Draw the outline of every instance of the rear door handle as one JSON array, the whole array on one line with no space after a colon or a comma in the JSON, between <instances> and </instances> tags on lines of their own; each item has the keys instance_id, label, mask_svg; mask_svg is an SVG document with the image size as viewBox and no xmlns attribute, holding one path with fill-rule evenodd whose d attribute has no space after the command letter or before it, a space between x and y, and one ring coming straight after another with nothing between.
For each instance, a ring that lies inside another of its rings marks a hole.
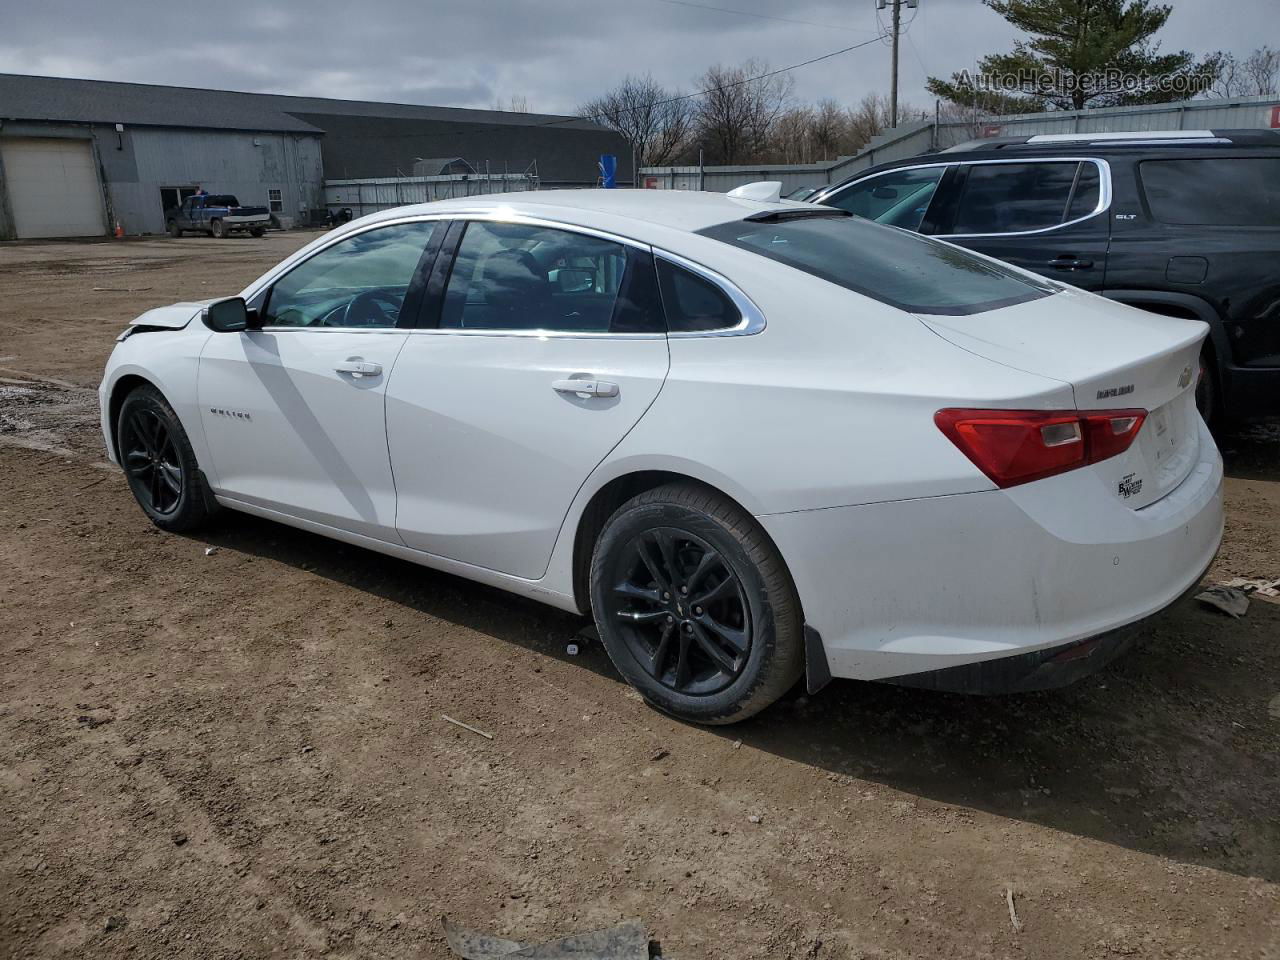
<instances>
[{"instance_id":1,"label":"rear door handle","mask_svg":"<svg viewBox=\"0 0 1280 960\"><path fill-rule=\"evenodd\" d=\"M382 367L380 363L365 361L359 358L351 358L347 360L336 364L334 368L336 372L349 374L354 378L358 379L367 376L376 376L382 374Z\"/></svg>"},{"instance_id":2,"label":"rear door handle","mask_svg":"<svg viewBox=\"0 0 1280 960\"><path fill-rule=\"evenodd\" d=\"M1061 255L1049 261L1049 265L1056 269L1063 270L1088 269L1093 267L1093 260L1085 258L1078 258L1068 255Z\"/></svg>"},{"instance_id":3,"label":"rear door handle","mask_svg":"<svg viewBox=\"0 0 1280 960\"><path fill-rule=\"evenodd\" d=\"M553 381L552 387L556 392L591 397L615 397L619 395L619 388L617 384L609 381L592 379L565 379Z\"/></svg>"}]
</instances>

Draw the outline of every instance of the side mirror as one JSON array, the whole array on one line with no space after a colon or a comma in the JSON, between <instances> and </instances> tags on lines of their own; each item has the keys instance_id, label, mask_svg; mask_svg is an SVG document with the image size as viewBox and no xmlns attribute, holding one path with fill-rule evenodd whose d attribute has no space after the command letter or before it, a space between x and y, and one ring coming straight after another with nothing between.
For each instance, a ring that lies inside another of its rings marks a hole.
<instances>
[{"instance_id":1,"label":"side mirror","mask_svg":"<svg viewBox=\"0 0 1280 960\"><path fill-rule=\"evenodd\" d=\"M251 328L250 312L244 299L239 297L233 297L213 302L204 309L202 317L204 324L210 329L216 332L240 332Z\"/></svg>"},{"instance_id":2,"label":"side mirror","mask_svg":"<svg viewBox=\"0 0 1280 960\"><path fill-rule=\"evenodd\" d=\"M872 196L878 199L896 199L898 196L898 191L894 188L886 186L878 186L872 189Z\"/></svg>"}]
</instances>

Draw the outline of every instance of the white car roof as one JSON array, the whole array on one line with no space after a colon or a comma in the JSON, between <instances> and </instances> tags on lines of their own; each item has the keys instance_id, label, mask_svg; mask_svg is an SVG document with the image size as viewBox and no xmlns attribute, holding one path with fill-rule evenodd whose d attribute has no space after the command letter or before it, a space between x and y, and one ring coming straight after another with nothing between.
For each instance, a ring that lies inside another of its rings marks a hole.
<instances>
[{"instance_id":1,"label":"white car roof","mask_svg":"<svg viewBox=\"0 0 1280 960\"><path fill-rule=\"evenodd\" d=\"M516 214L555 220L582 226L602 226L607 222L615 226L621 220L692 232L773 209L812 208L808 204L792 201L767 202L731 197L722 193L634 189L579 189L518 192L442 200L381 211L352 222L364 225L381 220L421 214L459 213L490 213L501 210Z\"/></svg>"}]
</instances>

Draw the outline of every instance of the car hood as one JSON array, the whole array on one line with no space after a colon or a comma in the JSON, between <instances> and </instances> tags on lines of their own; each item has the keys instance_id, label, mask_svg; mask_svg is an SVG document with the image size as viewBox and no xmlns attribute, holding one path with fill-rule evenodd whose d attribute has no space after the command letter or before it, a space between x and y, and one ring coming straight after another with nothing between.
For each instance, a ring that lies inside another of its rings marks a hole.
<instances>
[{"instance_id":1,"label":"car hood","mask_svg":"<svg viewBox=\"0 0 1280 960\"><path fill-rule=\"evenodd\" d=\"M130 321L130 326L175 329L183 328L200 314L204 307L213 302L213 298L199 301L185 301L149 310Z\"/></svg>"}]
</instances>

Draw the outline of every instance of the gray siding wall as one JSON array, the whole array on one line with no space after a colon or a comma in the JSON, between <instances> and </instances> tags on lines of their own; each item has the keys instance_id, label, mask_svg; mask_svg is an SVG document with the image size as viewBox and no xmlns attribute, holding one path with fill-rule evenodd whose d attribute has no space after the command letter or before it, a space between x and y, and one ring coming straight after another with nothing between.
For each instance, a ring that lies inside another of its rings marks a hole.
<instances>
[{"instance_id":1,"label":"gray siding wall","mask_svg":"<svg viewBox=\"0 0 1280 960\"><path fill-rule=\"evenodd\" d=\"M201 186L210 193L233 193L245 204L268 205L268 189L281 189L282 209L277 215L285 227L304 217L307 210L324 206L323 171L319 136L310 135L147 128L128 128L118 135L112 125L11 122L0 128L0 138L30 137L91 139L103 189L103 205L110 231L118 221L128 235L164 232L165 227L160 188ZM3 171L0 167L0 239L14 238Z\"/></svg>"},{"instance_id":2,"label":"gray siding wall","mask_svg":"<svg viewBox=\"0 0 1280 960\"><path fill-rule=\"evenodd\" d=\"M268 205L268 189L281 189L282 209L277 215L284 225L304 217L307 210L324 206L323 175L319 137L302 135L182 130L146 129L129 133L135 162L134 177L109 182L115 213L129 233L160 233L165 227L159 192L162 187L200 186L210 193L232 193L246 205Z\"/></svg>"}]
</instances>

